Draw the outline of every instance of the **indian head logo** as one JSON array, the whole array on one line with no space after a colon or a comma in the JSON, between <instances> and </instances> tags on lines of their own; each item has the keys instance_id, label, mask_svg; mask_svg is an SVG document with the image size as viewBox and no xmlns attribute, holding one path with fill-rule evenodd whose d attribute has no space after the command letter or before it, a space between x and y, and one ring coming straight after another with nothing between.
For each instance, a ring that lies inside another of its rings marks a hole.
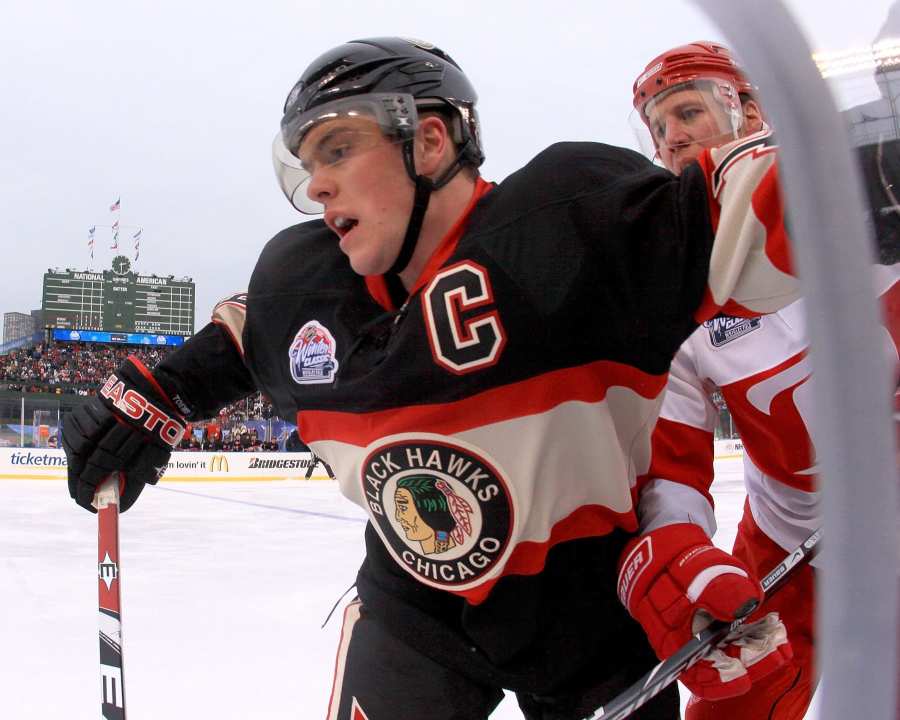
<instances>
[{"instance_id":1,"label":"indian head logo","mask_svg":"<svg viewBox=\"0 0 900 720\"><path fill-rule=\"evenodd\" d=\"M336 343L330 331L316 320L312 320L303 325L294 338L289 351L289 363L291 375L295 382L300 384L331 383L338 368L338 362L336 356Z\"/></svg>"},{"instance_id":2,"label":"indian head logo","mask_svg":"<svg viewBox=\"0 0 900 720\"><path fill-rule=\"evenodd\" d=\"M362 467L362 487L373 522L388 550L401 567L426 584L444 589L463 591L480 584L504 561L509 549L513 525L513 505L506 480L493 463L477 451L448 440L417 437L413 439L389 442L371 451Z\"/></svg>"},{"instance_id":3,"label":"indian head logo","mask_svg":"<svg viewBox=\"0 0 900 720\"><path fill-rule=\"evenodd\" d=\"M398 479L394 497L395 518L408 539L419 543L423 555L439 555L463 544L472 533L471 515L474 511L471 504L454 491L446 480L430 474L416 474Z\"/></svg>"}]
</instances>

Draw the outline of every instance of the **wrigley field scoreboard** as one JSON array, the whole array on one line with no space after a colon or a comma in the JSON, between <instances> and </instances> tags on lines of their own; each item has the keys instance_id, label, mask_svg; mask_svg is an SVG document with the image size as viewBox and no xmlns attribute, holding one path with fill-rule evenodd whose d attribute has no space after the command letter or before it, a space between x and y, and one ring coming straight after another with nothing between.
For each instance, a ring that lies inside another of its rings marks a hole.
<instances>
[{"instance_id":1,"label":"wrigley field scoreboard","mask_svg":"<svg viewBox=\"0 0 900 720\"><path fill-rule=\"evenodd\" d=\"M43 279L42 307L45 327L129 333L152 333L188 336L194 333L195 303L195 286L190 278L175 279L171 276L142 275L132 271L129 259L123 255L113 258L111 269L102 271L48 270Z\"/></svg>"}]
</instances>

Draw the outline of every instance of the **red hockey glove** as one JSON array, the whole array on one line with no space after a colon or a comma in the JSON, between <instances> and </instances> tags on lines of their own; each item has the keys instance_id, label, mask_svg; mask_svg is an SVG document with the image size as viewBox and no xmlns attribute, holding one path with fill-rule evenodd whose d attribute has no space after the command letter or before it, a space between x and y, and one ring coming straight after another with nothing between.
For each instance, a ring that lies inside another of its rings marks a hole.
<instances>
[{"instance_id":1,"label":"red hockey glove","mask_svg":"<svg viewBox=\"0 0 900 720\"><path fill-rule=\"evenodd\" d=\"M662 527L632 541L625 549L620 564L618 583L619 597L634 618L640 622L658 656L663 659L671 655L713 619L730 622L750 614L763 600L762 588L743 563L731 555L713 546L703 530L696 525L685 523ZM712 700L740 695L748 691L753 683L784 664L793 656L783 624L774 612L759 621L737 630L729 639L729 643L681 674L679 678L696 696Z\"/></svg>"}]
</instances>

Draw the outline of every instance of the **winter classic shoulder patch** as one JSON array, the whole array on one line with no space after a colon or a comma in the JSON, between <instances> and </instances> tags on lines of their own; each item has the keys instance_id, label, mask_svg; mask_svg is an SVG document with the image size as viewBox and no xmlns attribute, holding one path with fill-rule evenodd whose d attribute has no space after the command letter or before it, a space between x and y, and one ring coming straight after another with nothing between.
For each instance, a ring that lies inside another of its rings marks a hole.
<instances>
[{"instance_id":1,"label":"winter classic shoulder patch","mask_svg":"<svg viewBox=\"0 0 900 720\"><path fill-rule=\"evenodd\" d=\"M702 323L708 331L711 344L715 347L720 347L761 327L761 317L745 318L720 315Z\"/></svg>"},{"instance_id":2,"label":"winter classic shoulder patch","mask_svg":"<svg viewBox=\"0 0 900 720\"><path fill-rule=\"evenodd\" d=\"M338 368L338 362L336 354L336 343L330 331L316 320L311 320L303 325L294 337L289 350L289 365L292 379L299 384L332 383Z\"/></svg>"}]
</instances>

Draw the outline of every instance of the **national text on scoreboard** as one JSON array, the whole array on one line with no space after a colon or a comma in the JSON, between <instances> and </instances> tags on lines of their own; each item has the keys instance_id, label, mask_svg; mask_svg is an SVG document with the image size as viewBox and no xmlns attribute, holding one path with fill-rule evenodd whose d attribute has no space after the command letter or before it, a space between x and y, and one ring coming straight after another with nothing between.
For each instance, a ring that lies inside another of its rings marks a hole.
<instances>
[{"instance_id":1,"label":"national text on scoreboard","mask_svg":"<svg viewBox=\"0 0 900 720\"><path fill-rule=\"evenodd\" d=\"M194 330L195 298L195 286L189 277L176 279L172 276L145 275L132 272L128 258L119 255L112 261L112 269L103 271L51 270L44 274L42 307L45 326L51 327L132 333L157 333L169 335L192 335Z\"/></svg>"}]
</instances>

